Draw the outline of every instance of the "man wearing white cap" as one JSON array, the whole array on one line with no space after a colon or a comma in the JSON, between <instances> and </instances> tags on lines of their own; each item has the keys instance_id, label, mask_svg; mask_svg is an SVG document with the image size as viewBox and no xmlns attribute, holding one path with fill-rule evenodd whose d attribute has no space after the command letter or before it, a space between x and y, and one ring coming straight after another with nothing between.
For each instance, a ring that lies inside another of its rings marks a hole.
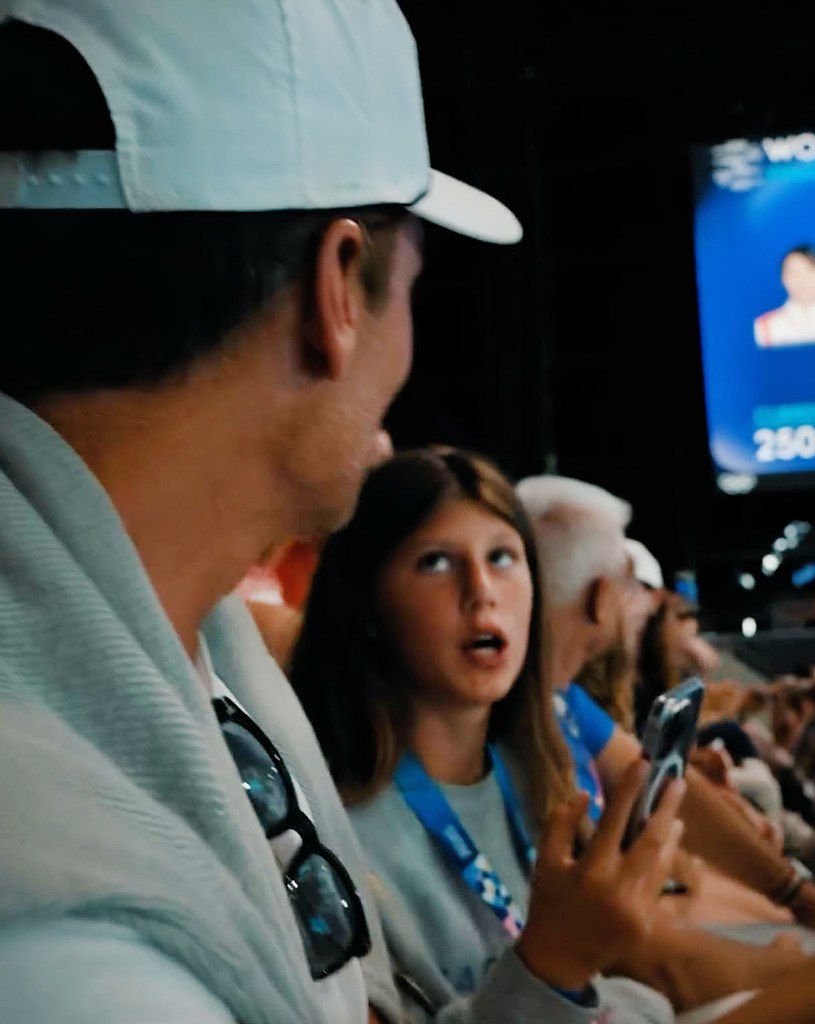
<instances>
[{"instance_id":1,"label":"man wearing white cap","mask_svg":"<svg viewBox=\"0 0 815 1024\"><path fill-rule=\"evenodd\" d=\"M501 203L430 169L414 42L393 0L0 0L0 223L6 254L0 321L0 1021L65 1023L364 1024L372 1005L382 1019L401 1013L382 939L364 884L365 866L309 726L232 589L265 549L291 535L322 535L349 515L363 471L374 456L383 414L408 372L411 356L410 290L421 266L419 217L492 242L518 241L519 223ZM497 973L492 1005L514 997ZM498 1020L488 1006L477 1020Z\"/></svg>"}]
</instances>

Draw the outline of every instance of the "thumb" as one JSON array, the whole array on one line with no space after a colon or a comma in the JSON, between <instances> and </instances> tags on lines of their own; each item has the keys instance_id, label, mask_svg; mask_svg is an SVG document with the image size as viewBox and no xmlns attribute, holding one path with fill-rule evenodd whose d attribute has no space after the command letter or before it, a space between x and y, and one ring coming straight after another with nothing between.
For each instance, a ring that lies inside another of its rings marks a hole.
<instances>
[{"instance_id":1,"label":"thumb","mask_svg":"<svg viewBox=\"0 0 815 1024\"><path fill-rule=\"evenodd\" d=\"M542 833L538 850L538 861L551 866L562 865L571 861L573 857L573 850L578 828L588 809L589 798L587 794L581 792L572 799L555 807Z\"/></svg>"}]
</instances>

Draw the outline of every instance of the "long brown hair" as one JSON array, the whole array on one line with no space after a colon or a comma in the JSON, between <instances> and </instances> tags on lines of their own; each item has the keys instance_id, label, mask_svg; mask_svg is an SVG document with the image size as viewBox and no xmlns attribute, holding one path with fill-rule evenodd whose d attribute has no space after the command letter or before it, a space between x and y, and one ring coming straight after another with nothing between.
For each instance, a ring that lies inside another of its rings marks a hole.
<instances>
[{"instance_id":1,"label":"long brown hair","mask_svg":"<svg viewBox=\"0 0 815 1024\"><path fill-rule=\"evenodd\" d=\"M453 449L428 449L400 454L372 471L364 484L353 519L327 542L313 582L302 631L293 658L291 680L316 733L340 792L350 804L368 799L391 782L397 763L407 748L412 709L411 682L387 638L375 596L380 573L396 549L448 500L473 500L516 530L522 539L533 582L533 605L528 649L522 671L508 695L494 705L490 719L489 736L510 745L524 773L538 824L544 824L553 805L573 795L571 760L555 719L552 696L543 679L542 593L533 529L510 483L493 464L481 457Z\"/></svg>"}]
</instances>

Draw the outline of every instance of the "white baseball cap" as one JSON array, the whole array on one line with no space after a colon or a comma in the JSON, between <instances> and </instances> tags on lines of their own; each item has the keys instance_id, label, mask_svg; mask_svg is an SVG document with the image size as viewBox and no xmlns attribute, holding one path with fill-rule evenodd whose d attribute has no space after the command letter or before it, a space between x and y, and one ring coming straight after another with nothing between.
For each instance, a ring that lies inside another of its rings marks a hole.
<instances>
[{"instance_id":1,"label":"white baseball cap","mask_svg":"<svg viewBox=\"0 0 815 1024\"><path fill-rule=\"evenodd\" d=\"M659 563L653 554L640 541L626 537L624 544L627 552L632 561L633 574L636 580L654 590L661 590L665 587L663 574Z\"/></svg>"},{"instance_id":2,"label":"white baseball cap","mask_svg":"<svg viewBox=\"0 0 815 1024\"><path fill-rule=\"evenodd\" d=\"M91 68L106 98L116 132L116 152L86 151L76 154L0 154L0 208L79 209L128 209L132 211L253 211L344 208L382 204L403 205L420 217L474 238L505 244L520 240L522 228L508 208L488 195L430 168L415 42L394 0L0 0L0 22L11 17L55 32L71 43Z\"/></svg>"}]
</instances>

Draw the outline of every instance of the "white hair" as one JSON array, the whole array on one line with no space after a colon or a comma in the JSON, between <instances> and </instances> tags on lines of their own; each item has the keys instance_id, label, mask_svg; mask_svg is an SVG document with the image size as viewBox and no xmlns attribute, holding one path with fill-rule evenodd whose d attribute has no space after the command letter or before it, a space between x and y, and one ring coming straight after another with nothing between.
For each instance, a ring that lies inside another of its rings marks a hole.
<instances>
[{"instance_id":1,"label":"white hair","mask_svg":"<svg viewBox=\"0 0 815 1024\"><path fill-rule=\"evenodd\" d=\"M517 484L517 494L533 523L540 557L545 595L554 607L560 607L578 599L591 582L601 576L617 576L624 570L629 559L624 542L624 534L632 513L631 506L602 488L582 481L551 475L525 478Z\"/></svg>"}]
</instances>

